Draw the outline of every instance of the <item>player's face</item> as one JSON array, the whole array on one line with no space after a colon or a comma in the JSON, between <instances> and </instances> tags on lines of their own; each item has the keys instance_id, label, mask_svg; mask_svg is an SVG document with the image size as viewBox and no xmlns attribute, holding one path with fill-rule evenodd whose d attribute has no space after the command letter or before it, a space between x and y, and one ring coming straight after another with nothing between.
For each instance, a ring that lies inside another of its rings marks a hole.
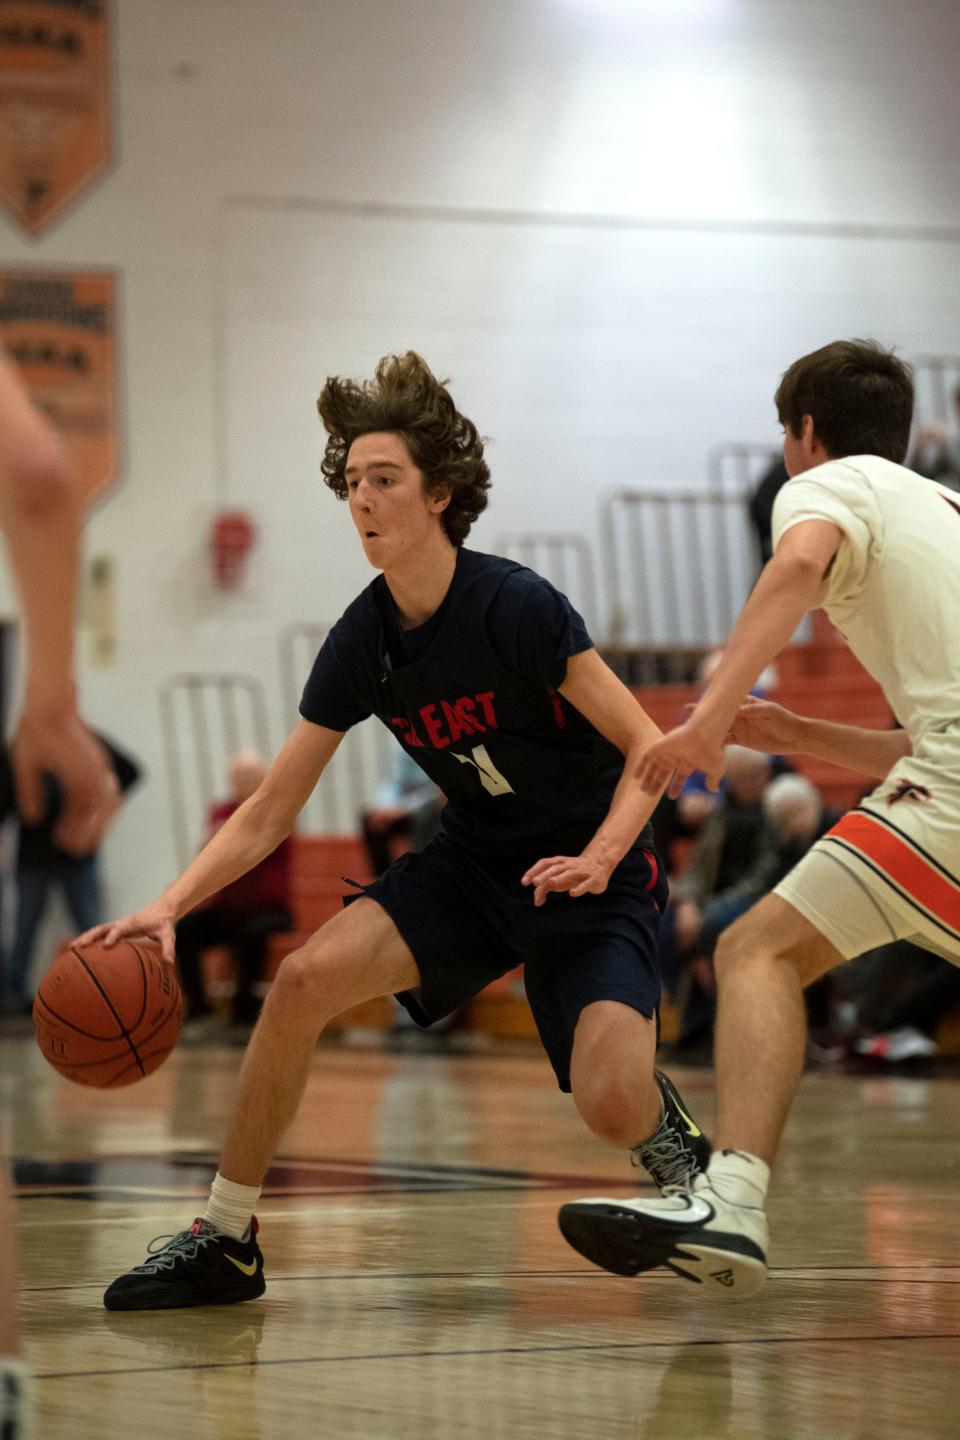
<instances>
[{"instance_id":1,"label":"player's face","mask_svg":"<svg viewBox=\"0 0 960 1440\"><path fill-rule=\"evenodd\" d=\"M350 512L368 559L376 568L385 570L395 567L431 539L436 538L445 501L424 491L422 472L415 466L403 436L388 432L378 432L359 437L350 448L345 469Z\"/></svg>"}]
</instances>

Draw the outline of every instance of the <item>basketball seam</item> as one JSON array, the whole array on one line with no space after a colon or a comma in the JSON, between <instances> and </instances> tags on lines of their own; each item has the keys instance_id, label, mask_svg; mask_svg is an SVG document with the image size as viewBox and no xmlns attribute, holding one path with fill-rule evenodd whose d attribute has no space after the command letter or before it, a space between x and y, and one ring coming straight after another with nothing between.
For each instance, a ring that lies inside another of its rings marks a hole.
<instances>
[{"instance_id":1,"label":"basketball seam","mask_svg":"<svg viewBox=\"0 0 960 1440\"><path fill-rule=\"evenodd\" d=\"M120 1077L127 1074L129 1070L135 1068L135 1064L132 1060L122 1068L112 1073L107 1084L94 1088L111 1088L115 1086ZM175 1043L158 1052L152 1052L145 1057L147 1059L153 1059L158 1053L161 1057L160 1064L172 1051L175 1047Z\"/></svg>"},{"instance_id":2,"label":"basketball seam","mask_svg":"<svg viewBox=\"0 0 960 1440\"><path fill-rule=\"evenodd\" d=\"M148 987L146 981L146 963L136 942L128 939L128 942L139 958L144 969L144 1005L137 1023L139 1023L146 1011L148 1002ZM172 974L173 985L172 998L175 1006L182 1001L182 993L176 973L175 967L170 967ZM159 963L162 972L166 964L161 952Z\"/></svg>"},{"instance_id":3,"label":"basketball seam","mask_svg":"<svg viewBox=\"0 0 960 1440\"><path fill-rule=\"evenodd\" d=\"M131 1028L135 1030L143 1019L146 1012L149 1000L149 987L147 981L146 964L140 950L132 940L127 940L130 947L136 955L140 964L143 983L143 1001L140 1012L135 1023Z\"/></svg>"},{"instance_id":4,"label":"basketball seam","mask_svg":"<svg viewBox=\"0 0 960 1440\"><path fill-rule=\"evenodd\" d=\"M45 998L41 989L36 998L51 1017L77 1034L77 1035L106 1043L111 1040L121 1040L126 1038L122 1035L114 1035L106 1036L87 1031L82 1029L55 1010Z\"/></svg>"},{"instance_id":5,"label":"basketball seam","mask_svg":"<svg viewBox=\"0 0 960 1440\"><path fill-rule=\"evenodd\" d=\"M142 1074L146 1074L139 1056L138 1050L105 989L100 983L92 969L74 945L71 950L83 967L98 990L114 1017L122 1033L128 1044L136 1062L140 1067ZM135 952L141 968L144 990L146 993L146 977L143 962L139 952Z\"/></svg>"},{"instance_id":6,"label":"basketball seam","mask_svg":"<svg viewBox=\"0 0 960 1440\"><path fill-rule=\"evenodd\" d=\"M138 1051L146 1044L153 1040L176 1013L176 1002L171 1009L164 1013L162 1018L148 1035L133 1048ZM103 1057L89 1061L71 1062L70 1069L81 1069L108 1064L113 1060L119 1060L128 1058L126 1049L116 1055ZM107 1038L115 1040L119 1043L124 1040L125 1036L113 1036ZM104 1038L92 1035L87 1038L98 1039ZM83 1035L87 1032L77 1032Z\"/></svg>"}]
</instances>

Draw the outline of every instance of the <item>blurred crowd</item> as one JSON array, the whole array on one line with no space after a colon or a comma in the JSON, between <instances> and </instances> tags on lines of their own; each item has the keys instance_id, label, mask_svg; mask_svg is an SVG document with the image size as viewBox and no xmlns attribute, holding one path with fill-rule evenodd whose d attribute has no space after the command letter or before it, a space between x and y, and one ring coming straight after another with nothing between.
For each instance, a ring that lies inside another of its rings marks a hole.
<instances>
[{"instance_id":1,"label":"blurred crowd","mask_svg":"<svg viewBox=\"0 0 960 1440\"><path fill-rule=\"evenodd\" d=\"M796 772L787 759L732 745L726 747L726 772L718 793L708 791L703 775L692 775L675 801L665 797L653 816L657 841L671 877L670 897L661 932L661 959L666 997L679 1014L679 1031L669 1046L672 1056L688 1063L710 1063L716 992L713 957L719 935L775 886L839 817L808 778ZM937 1054L936 1035L944 1018L960 1006L960 968L907 942L896 942L851 961L807 990L810 1064L833 1064L856 1056L885 1063L918 1062ZM705 685L720 656L715 651L702 662L697 682ZM776 684L776 675L761 677L765 685Z\"/></svg>"}]
</instances>

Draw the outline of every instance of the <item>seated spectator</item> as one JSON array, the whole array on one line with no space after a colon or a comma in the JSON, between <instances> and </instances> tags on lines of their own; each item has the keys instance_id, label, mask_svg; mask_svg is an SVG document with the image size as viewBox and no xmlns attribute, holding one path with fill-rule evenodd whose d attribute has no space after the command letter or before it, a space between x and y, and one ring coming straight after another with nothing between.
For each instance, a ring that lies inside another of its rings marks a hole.
<instances>
[{"instance_id":1,"label":"seated spectator","mask_svg":"<svg viewBox=\"0 0 960 1440\"><path fill-rule=\"evenodd\" d=\"M918 473L945 485L954 490L960 491L960 386L957 386L953 397L956 414L956 421L952 432L944 426L923 426L918 429L915 441L906 464Z\"/></svg>"},{"instance_id":2,"label":"seated spectator","mask_svg":"<svg viewBox=\"0 0 960 1440\"><path fill-rule=\"evenodd\" d=\"M712 1029L715 1006L715 988L712 959L720 933L771 891L838 818L836 813L825 808L817 788L803 776L791 773L778 776L763 788L759 827L754 833L751 859L730 881L696 904L681 898L675 925L683 949L680 956L690 971L678 1045L704 1042ZM818 1046L823 1049L830 1034L829 988L814 986L807 991L809 1021ZM755 784L760 772L754 767L748 770L748 798L751 778ZM687 893L683 876L674 889L682 897ZM749 757L759 752L745 751Z\"/></svg>"},{"instance_id":3,"label":"seated spectator","mask_svg":"<svg viewBox=\"0 0 960 1440\"><path fill-rule=\"evenodd\" d=\"M233 1022L246 1028L256 1020L261 1001L254 989L263 974L269 935L291 930L290 871L291 841L288 837L264 860L176 923L177 964L190 1022L211 1014L203 983L201 961L204 949L221 944L230 947L235 965L236 986L232 1002ZM211 807L205 844L219 828L260 785L268 768L255 752L243 752L230 760L230 798Z\"/></svg>"},{"instance_id":4,"label":"seated spectator","mask_svg":"<svg viewBox=\"0 0 960 1440\"><path fill-rule=\"evenodd\" d=\"M3 978L3 1009L15 1013L31 1013L34 987L30 982L37 936L52 890L57 888L62 894L77 934L105 920L99 850L81 855L65 850L54 838L63 803L62 789L54 774L45 776L44 814L36 824L19 821L13 870L16 890L13 942ZM142 772L137 763L103 735L98 735L113 768L119 801L137 782ZM0 758L0 819L16 810L16 801L9 755L4 746Z\"/></svg>"},{"instance_id":5,"label":"seated spectator","mask_svg":"<svg viewBox=\"0 0 960 1440\"><path fill-rule=\"evenodd\" d=\"M408 753L399 747L392 746L390 753L390 774L377 793L373 807L361 815L361 826L373 876L380 876L398 855L406 850L421 851L440 828L440 812L444 803L443 797Z\"/></svg>"},{"instance_id":6,"label":"seated spectator","mask_svg":"<svg viewBox=\"0 0 960 1440\"><path fill-rule=\"evenodd\" d=\"M673 884L670 904L665 912L660 945L664 979L669 990L675 994L690 957L694 956L704 922L704 907L712 897L727 894L754 865L765 832L761 799L773 770L770 756L738 746L727 746L725 752L726 760L725 789L701 826L688 867Z\"/></svg>"}]
</instances>

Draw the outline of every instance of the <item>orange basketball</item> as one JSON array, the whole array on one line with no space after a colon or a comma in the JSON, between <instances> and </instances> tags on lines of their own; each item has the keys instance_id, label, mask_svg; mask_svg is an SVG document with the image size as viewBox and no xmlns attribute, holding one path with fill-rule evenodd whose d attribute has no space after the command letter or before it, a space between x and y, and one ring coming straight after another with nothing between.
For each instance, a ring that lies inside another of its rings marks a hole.
<instances>
[{"instance_id":1,"label":"orange basketball","mask_svg":"<svg viewBox=\"0 0 960 1440\"><path fill-rule=\"evenodd\" d=\"M162 960L160 946L153 941L123 939L108 949L100 941L82 946L74 943L61 952L43 978L34 1003L33 1014L37 1042L46 1060L63 1076L78 1083L98 1088L123 1087L145 1077L161 1065L175 1045L183 1021L183 1001L173 968Z\"/></svg>"}]
</instances>

